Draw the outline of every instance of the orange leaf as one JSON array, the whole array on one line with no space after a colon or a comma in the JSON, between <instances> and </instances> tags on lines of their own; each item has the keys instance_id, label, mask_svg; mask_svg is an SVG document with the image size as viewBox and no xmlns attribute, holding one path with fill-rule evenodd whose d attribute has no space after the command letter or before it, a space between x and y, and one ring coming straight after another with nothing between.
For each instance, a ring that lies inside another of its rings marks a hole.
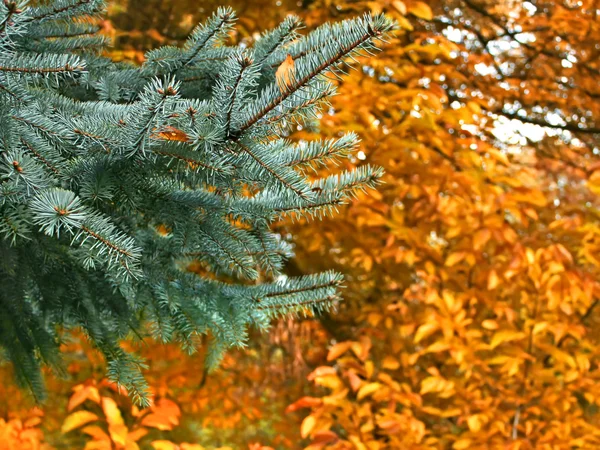
<instances>
[{"instance_id":1,"label":"orange leaf","mask_svg":"<svg viewBox=\"0 0 600 450\"><path fill-rule=\"evenodd\" d=\"M352 342L350 347L352 350L361 361L365 361L369 354L372 344L371 339L367 336L361 336L359 340L361 342Z\"/></svg>"},{"instance_id":2,"label":"orange leaf","mask_svg":"<svg viewBox=\"0 0 600 450\"><path fill-rule=\"evenodd\" d=\"M353 371L347 371L346 375L350 383L351 389L352 387L353 392L356 392L360 387L363 383L363 380Z\"/></svg>"},{"instance_id":3,"label":"orange leaf","mask_svg":"<svg viewBox=\"0 0 600 450\"><path fill-rule=\"evenodd\" d=\"M153 134L152 137L159 140L173 141L184 142L190 142L189 138L185 132L181 130L171 126L167 126L162 130L157 133Z\"/></svg>"},{"instance_id":4,"label":"orange leaf","mask_svg":"<svg viewBox=\"0 0 600 450\"><path fill-rule=\"evenodd\" d=\"M473 236L473 248L476 250L481 250L490 239L491 237L491 231L488 229L481 229L477 231L476 231Z\"/></svg>"},{"instance_id":5,"label":"orange leaf","mask_svg":"<svg viewBox=\"0 0 600 450\"><path fill-rule=\"evenodd\" d=\"M85 446L83 450L113 450L113 446L110 440L106 441L98 441L92 440L94 441L88 441Z\"/></svg>"},{"instance_id":6,"label":"orange leaf","mask_svg":"<svg viewBox=\"0 0 600 450\"><path fill-rule=\"evenodd\" d=\"M84 386L80 385L75 388L76 389L74 393L69 400L67 408L69 412L71 411L84 402L89 399L97 403L100 403L100 395L97 388L94 386Z\"/></svg>"},{"instance_id":7,"label":"orange leaf","mask_svg":"<svg viewBox=\"0 0 600 450\"><path fill-rule=\"evenodd\" d=\"M139 428L137 429L129 432L127 436L127 440L136 442L140 440L143 437L148 434L148 430L144 428Z\"/></svg>"},{"instance_id":8,"label":"orange leaf","mask_svg":"<svg viewBox=\"0 0 600 450\"><path fill-rule=\"evenodd\" d=\"M281 92L285 92L292 86L295 81L295 62L292 56L288 54L285 60L279 67L276 72L276 81L281 91Z\"/></svg>"},{"instance_id":9,"label":"orange leaf","mask_svg":"<svg viewBox=\"0 0 600 450\"><path fill-rule=\"evenodd\" d=\"M345 352L351 348L352 342L348 341L344 342L338 343L332 346L328 353L327 357L327 361L332 361L336 359Z\"/></svg>"},{"instance_id":10,"label":"orange leaf","mask_svg":"<svg viewBox=\"0 0 600 450\"><path fill-rule=\"evenodd\" d=\"M42 422L42 419L39 417L35 416L28 419L23 423L23 427L26 428L30 428L34 427L38 425Z\"/></svg>"},{"instance_id":11,"label":"orange leaf","mask_svg":"<svg viewBox=\"0 0 600 450\"><path fill-rule=\"evenodd\" d=\"M322 404L322 399L318 398L306 396L289 405L286 409L286 413L290 413L302 408L306 408L318 406Z\"/></svg>"},{"instance_id":12,"label":"orange leaf","mask_svg":"<svg viewBox=\"0 0 600 450\"><path fill-rule=\"evenodd\" d=\"M133 441L127 440L126 444L125 445L124 450L140 450L140 449L137 443Z\"/></svg>"},{"instance_id":13,"label":"orange leaf","mask_svg":"<svg viewBox=\"0 0 600 450\"><path fill-rule=\"evenodd\" d=\"M110 441L110 439L108 435L100 426L94 425L90 425L85 427L80 431L93 437L95 441L96 440L103 440Z\"/></svg>"},{"instance_id":14,"label":"orange leaf","mask_svg":"<svg viewBox=\"0 0 600 450\"><path fill-rule=\"evenodd\" d=\"M181 412L179 406L174 402L166 398L160 398L152 408L150 413L145 416L141 421L141 425L156 428L160 430L172 430L174 426L178 425Z\"/></svg>"},{"instance_id":15,"label":"orange leaf","mask_svg":"<svg viewBox=\"0 0 600 450\"><path fill-rule=\"evenodd\" d=\"M311 381L317 378L317 377L321 377L327 375L335 375L337 372L335 368L328 366L319 366L321 367L317 367L314 371L310 373L307 377L308 380Z\"/></svg>"},{"instance_id":16,"label":"orange leaf","mask_svg":"<svg viewBox=\"0 0 600 450\"><path fill-rule=\"evenodd\" d=\"M172 430L175 424L170 421L168 416L161 414L152 413L145 416L142 420L141 425L158 429L164 431L168 430Z\"/></svg>"},{"instance_id":17,"label":"orange leaf","mask_svg":"<svg viewBox=\"0 0 600 450\"><path fill-rule=\"evenodd\" d=\"M333 432L329 430L325 430L323 431L319 431L314 434L312 442L314 444L325 444L334 442L338 440L339 438L336 433Z\"/></svg>"}]
</instances>

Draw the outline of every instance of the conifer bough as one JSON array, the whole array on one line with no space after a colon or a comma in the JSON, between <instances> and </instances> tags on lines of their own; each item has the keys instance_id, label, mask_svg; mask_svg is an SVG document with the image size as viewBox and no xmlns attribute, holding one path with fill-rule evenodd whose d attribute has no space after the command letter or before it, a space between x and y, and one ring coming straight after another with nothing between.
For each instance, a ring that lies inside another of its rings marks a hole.
<instances>
[{"instance_id":1,"label":"conifer bough","mask_svg":"<svg viewBox=\"0 0 600 450\"><path fill-rule=\"evenodd\" d=\"M245 345L248 326L265 328L274 316L329 307L334 302L342 276L332 272L290 279L281 274L284 261L291 256L290 246L269 228L271 223L287 215L320 217L331 212L358 189L373 186L382 172L370 166L311 182L304 170L348 155L356 147L357 137L351 133L337 139L295 144L285 138L294 122L315 123L320 105L335 91L328 78L341 74L348 59L376 50L375 44L395 27L385 16L368 16L322 27L304 36L300 35L301 22L290 16L277 28L263 35L252 49L225 45L236 16L231 9L221 8L203 25L197 27L182 48L166 47L148 52L142 67L112 63L98 53L107 44L92 20L104 7L99 0L56 0L45 6L27 7L26 2L2 0L0 4L0 310L0 346L14 365L18 380L38 397L43 396L42 364L61 372L59 328L80 328L106 357L110 378L126 388L138 404L148 404L147 388L142 373L144 362L118 345L122 337L151 335L162 342L177 341L191 352L197 347L200 336L211 336L207 364L214 367L227 347ZM276 70L290 55L294 73L283 86L275 78ZM191 274L184 269L191 260L201 262L205 275Z\"/></svg>"}]
</instances>

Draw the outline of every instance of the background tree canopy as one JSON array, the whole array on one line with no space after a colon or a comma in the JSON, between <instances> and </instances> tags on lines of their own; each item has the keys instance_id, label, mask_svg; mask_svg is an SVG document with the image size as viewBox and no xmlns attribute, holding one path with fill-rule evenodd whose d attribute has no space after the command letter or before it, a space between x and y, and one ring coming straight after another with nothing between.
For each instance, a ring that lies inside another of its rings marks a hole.
<instances>
[{"instance_id":1,"label":"background tree canopy","mask_svg":"<svg viewBox=\"0 0 600 450\"><path fill-rule=\"evenodd\" d=\"M360 60L359 69L336 81L340 92L320 115L320 131L300 125L289 138L302 145L317 138L339 138L344 131L356 131L362 142L352 154L339 160L335 172L368 164L385 168L384 185L358 196L335 217L316 222L300 218L277 224L276 231L292 242L295 256L283 269L287 275L300 275L334 269L345 274L343 301L327 314L279 321L267 335L252 334L248 349L227 353L219 371L206 373L203 350L189 358L175 346L125 341L122 347L140 352L150 363L145 375L157 401L150 409L140 410L104 378L103 359L79 336L64 337L63 352L69 360L67 380L49 379L47 403L33 409L27 395L6 382L2 383L0 436L14 448L140 448L173 449L252 448L353 450L506 448L515 449L594 448L600 445L600 337L599 333L600 167L600 32L599 5L593 1L410 1L283 1L231 2L241 18L230 42L247 47L291 12L302 17L308 31L328 21L337 21L369 12L382 12L398 21L399 29L376 59ZM145 49L182 42L194 25L222 4L218 1L135 1L112 3L102 31L116 40L112 58L142 63ZM332 169L314 164L314 178L328 176ZM2 380L10 380L11 365L2 365ZM203 274L201 264L192 262L188 269Z\"/></svg>"}]
</instances>

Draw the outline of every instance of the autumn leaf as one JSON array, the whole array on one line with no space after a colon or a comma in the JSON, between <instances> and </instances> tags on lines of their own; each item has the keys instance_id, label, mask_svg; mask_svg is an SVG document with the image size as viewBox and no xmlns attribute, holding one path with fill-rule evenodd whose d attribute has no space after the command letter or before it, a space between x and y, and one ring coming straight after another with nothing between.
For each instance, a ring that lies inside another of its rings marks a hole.
<instances>
[{"instance_id":1,"label":"autumn leaf","mask_svg":"<svg viewBox=\"0 0 600 450\"><path fill-rule=\"evenodd\" d=\"M71 411L84 402L89 399L99 404L101 399L98 389L94 386L89 386L79 385L74 388L74 392L75 391L69 400L67 407L67 411Z\"/></svg>"},{"instance_id":2,"label":"autumn leaf","mask_svg":"<svg viewBox=\"0 0 600 450\"><path fill-rule=\"evenodd\" d=\"M482 229L476 231L473 236L473 248L476 250L482 250L491 237L491 231L486 228Z\"/></svg>"},{"instance_id":3,"label":"autumn leaf","mask_svg":"<svg viewBox=\"0 0 600 450\"><path fill-rule=\"evenodd\" d=\"M123 425L124 423L121 412L118 407L116 403L112 398L108 397L102 397L101 404L104 414L109 425Z\"/></svg>"},{"instance_id":4,"label":"autumn leaf","mask_svg":"<svg viewBox=\"0 0 600 450\"><path fill-rule=\"evenodd\" d=\"M524 339L527 335L523 332L514 330L500 330L494 334L491 340L490 344L490 348L494 349L501 344L512 341Z\"/></svg>"},{"instance_id":5,"label":"autumn leaf","mask_svg":"<svg viewBox=\"0 0 600 450\"><path fill-rule=\"evenodd\" d=\"M417 330L414 337L414 342L417 343L436 332L439 328L439 323L426 323L420 326Z\"/></svg>"},{"instance_id":6,"label":"autumn leaf","mask_svg":"<svg viewBox=\"0 0 600 450\"><path fill-rule=\"evenodd\" d=\"M499 328L497 321L493 320L483 320L481 324L483 328L490 330L495 330Z\"/></svg>"},{"instance_id":7,"label":"autumn leaf","mask_svg":"<svg viewBox=\"0 0 600 450\"><path fill-rule=\"evenodd\" d=\"M91 412L87 411L77 411L68 416L64 421L60 430L64 433L66 433L82 426L88 423L100 419L97 415Z\"/></svg>"},{"instance_id":8,"label":"autumn leaf","mask_svg":"<svg viewBox=\"0 0 600 450\"><path fill-rule=\"evenodd\" d=\"M496 271L497 270L492 269L489 273L488 275L488 279L487 286L488 290L493 290L497 288L500 283L500 279Z\"/></svg>"},{"instance_id":9,"label":"autumn leaf","mask_svg":"<svg viewBox=\"0 0 600 450\"><path fill-rule=\"evenodd\" d=\"M432 20L433 16L431 9L426 3L420 1L416 1L411 3L408 8L409 12L419 18L427 20Z\"/></svg>"},{"instance_id":10,"label":"autumn leaf","mask_svg":"<svg viewBox=\"0 0 600 450\"><path fill-rule=\"evenodd\" d=\"M189 138L185 132L172 126L168 126L159 131L156 129L152 135L153 138L159 140L171 141L182 142L190 142Z\"/></svg>"},{"instance_id":11,"label":"autumn leaf","mask_svg":"<svg viewBox=\"0 0 600 450\"><path fill-rule=\"evenodd\" d=\"M463 450L471 448L472 443L472 439L463 438L465 439L459 439L455 441L452 447L455 450Z\"/></svg>"},{"instance_id":12,"label":"autumn leaf","mask_svg":"<svg viewBox=\"0 0 600 450\"><path fill-rule=\"evenodd\" d=\"M399 13L403 15L407 14L407 10L406 6L403 1L399 0L394 0L393 2L392 0L392 5Z\"/></svg>"},{"instance_id":13,"label":"autumn leaf","mask_svg":"<svg viewBox=\"0 0 600 450\"><path fill-rule=\"evenodd\" d=\"M316 420L314 416L310 415L303 420L303 421L301 425L301 435L304 439L305 438L310 435L311 431L312 431L316 424Z\"/></svg>"},{"instance_id":14,"label":"autumn leaf","mask_svg":"<svg viewBox=\"0 0 600 450\"><path fill-rule=\"evenodd\" d=\"M369 383L362 386L359 390L357 394L357 400L361 400L370 395L371 395L379 390L382 386L380 383L375 382L373 383Z\"/></svg>"},{"instance_id":15,"label":"autumn leaf","mask_svg":"<svg viewBox=\"0 0 600 450\"><path fill-rule=\"evenodd\" d=\"M174 443L170 441L164 440L156 440L151 442L151 444L155 450L178 450L179 446Z\"/></svg>"},{"instance_id":16,"label":"autumn leaf","mask_svg":"<svg viewBox=\"0 0 600 450\"><path fill-rule=\"evenodd\" d=\"M94 440L101 441L106 441L110 443L110 437L100 426L96 425L89 425L80 430L84 433L94 438Z\"/></svg>"},{"instance_id":17,"label":"autumn leaf","mask_svg":"<svg viewBox=\"0 0 600 450\"><path fill-rule=\"evenodd\" d=\"M352 342L351 341L348 341L344 342L338 343L332 346L328 353L327 358L328 361L332 361L336 359L351 348L352 344Z\"/></svg>"},{"instance_id":18,"label":"autumn leaf","mask_svg":"<svg viewBox=\"0 0 600 450\"><path fill-rule=\"evenodd\" d=\"M459 252L455 252L449 255L446 259L445 265L448 267L451 267L455 265L461 261L467 256L466 252L461 251Z\"/></svg>"},{"instance_id":19,"label":"autumn leaf","mask_svg":"<svg viewBox=\"0 0 600 450\"><path fill-rule=\"evenodd\" d=\"M281 92L285 92L292 86L295 81L295 62L292 55L288 54L286 58L282 64L278 68L276 72L276 81L278 85Z\"/></svg>"},{"instance_id":20,"label":"autumn leaf","mask_svg":"<svg viewBox=\"0 0 600 450\"><path fill-rule=\"evenodd\" d=\"M165 431L167 430L171 430L179 424L179 419L181 412L177 404L169 399L164 398L160 398L151 409L149 413L142 418L141 425Z\"/></svg>"},{"instance_id":21,"label":"autumn leaf","mask_svg":"<svg viewBox=\"0 0 600 450\"><path fill-rule=\"evenodd\" d=\"M313 397L306 396L289 405L286 409L286 413L294 412L299 409L313 407L318 406L322 404L322 399Z\"/></svg>"}]
</instances>

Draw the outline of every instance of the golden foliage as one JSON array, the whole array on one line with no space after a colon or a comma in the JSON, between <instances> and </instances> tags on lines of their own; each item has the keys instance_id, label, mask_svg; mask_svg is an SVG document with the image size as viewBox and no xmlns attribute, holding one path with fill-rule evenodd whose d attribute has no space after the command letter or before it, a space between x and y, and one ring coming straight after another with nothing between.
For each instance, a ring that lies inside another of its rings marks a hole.
<instances>
[{"instance_id":1,"label":"golden foliage","mask_svg":"<svg viewBox=\"0 0 600 450\"><path fill-rule=\"evenodd\" d=\"M405 17L408 24L381 57L370 61L363 71L343 81L331 112L323 117L323 130L332 135L350 127L363 138L363 146L350 165L366 162L386 167L385 185L374 195L361 196L344 211L342 218L318 225L318 233L304 224L290 229L297 237L297 262L305 271L333 267L348 274L344 308L327 327L339 341L330 347L326 365L316 369L308 379L326 395L295 403L292 409L309 408L302 429L313 441L306 449L489 448L594 448L600 445L598 414L599 345L596 312L600 283L596 191L598 91L586 81L599 67L588 57L594 52L582 37L600 33L589 4L568 10L555 1L533 16L525 9L495 9L485 2L467 1L425 5L418 2L340 2L337 15L374 8ZM500 41L511 41L515 26L537 38L508 50L489 50ZM560 62L568 45L574 64ZM313 20L321 20L324 10L315 4ZM552 50L544 46L550 41L569 42ZM369 351L357 351L367 340L373 344ZM577 121L586 110L588 119Z\"/></svg>"}]
</instances>

